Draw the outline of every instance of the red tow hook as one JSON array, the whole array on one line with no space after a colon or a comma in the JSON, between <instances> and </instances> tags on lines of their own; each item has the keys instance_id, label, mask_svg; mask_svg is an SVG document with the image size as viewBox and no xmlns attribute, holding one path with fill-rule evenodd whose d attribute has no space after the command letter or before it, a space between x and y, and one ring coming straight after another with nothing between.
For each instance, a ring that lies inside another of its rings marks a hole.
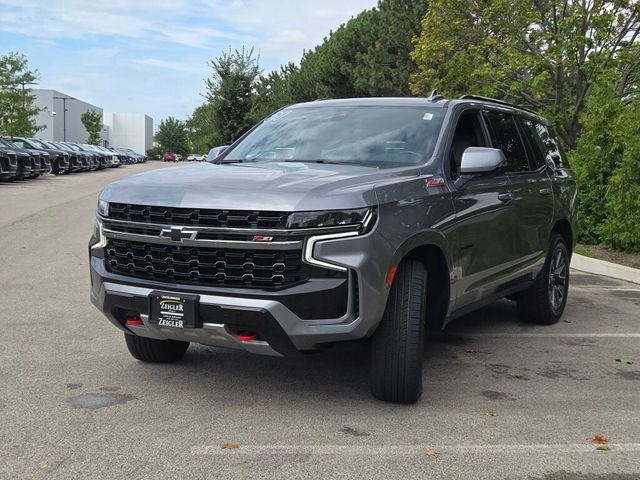
<instances>
[{"instance_id":1,"label":"red tow hook","mask_svg":"<svg viewBox=\"0 0 640 480\"><path fill-rule=\"evenodd\" d=\"M143 322L141 318L139 317L135 317L131 316L133 317L128 317L126 320L126 326L139 326L143 325Z\"/></svg>"},{"instance_id":2,"label":"red tow hook","mask_svg":"<svg viewBox=\"0 0 640 480\"><path fill-rule=\"evenodd\" d=\"M238 337L240 341L256 341L258 337L256 333L255 332L245 331L241 331L239 332L238 333Z\"/></svg>"}]
</instances>

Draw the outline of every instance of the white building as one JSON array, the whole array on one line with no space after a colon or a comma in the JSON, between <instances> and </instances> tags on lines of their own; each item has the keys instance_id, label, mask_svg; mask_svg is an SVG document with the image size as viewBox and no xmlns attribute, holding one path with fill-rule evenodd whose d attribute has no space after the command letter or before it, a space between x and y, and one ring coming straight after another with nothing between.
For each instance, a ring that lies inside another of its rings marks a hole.
<instances>
[{"instance_id":1,"label":"white building","mask_svg":"<svg viewBox=\"0 0 640 480\"><path fill-rule=\"evenodd\" d=\"M138 153L143 154L153 146L153 118L143 114L122 114L110 112L105 112L100 108L58 91L47 89L32 89L32 93L36 97L34 103L41 111L36 117L36 125L44 127L35 134L35 138L52 141L68 141L80 143L86 143L88 139L88 134L81 121L81 114L89 110L93 110L101 114L103 118L103 126L101 134L103 145L116 148L128 148Z\"/></svg>"},{"instance_id":2,"label":"white building","mask_svg":"<svg viewBox=\"0 0 640 480\"><path fill-rule=\"evenodd\" d=\"M95 106L58 91L49 89L32 89L32 94L36 97L34 102L35 106L41 109L35 120L37 126L45 127L36 133L35 138L51 141L68 141L82 143L86 143L88 139L88 134L80 118L83 113L89 110L94 110L102 115L103 109Z\"/></svg>"},{"instance_id":3,"label":"white building","mask_svg":"<svg viewBox=\"0 0 640 480\"><path fill-rule=\"evenodd\" d=\"M129 148L137 153L144 154L152 147L153 139L153 119L145 114L122 114L110 112L103 112L103 123L105 127L103 130L103 139L108 146L116 148Z\"/></svg>"}]
</instances>

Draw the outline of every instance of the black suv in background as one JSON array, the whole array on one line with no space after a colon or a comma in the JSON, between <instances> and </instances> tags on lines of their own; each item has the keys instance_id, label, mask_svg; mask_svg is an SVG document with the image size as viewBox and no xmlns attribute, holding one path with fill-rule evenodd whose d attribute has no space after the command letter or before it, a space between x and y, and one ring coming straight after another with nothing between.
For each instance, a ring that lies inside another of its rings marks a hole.
<instances>
[{"instance_id":1,"label":"black suv in background","mask_svg":"<svg viewBox=\"0 0 640 480\"><path fill-rule=\"evenodd\" d=\"M60 174L69 173L70 169L70 154L62 149L54 148L42 141L34 139L30 139L19 137L11 137L12 143L21 148L27 150L31 150L40 151L48 153L51 165L51 172L56 175Z\"/></svg>"},{"instance_id":2,"label":"black suv in background","mask_svg":"<svg viewBox=\"0 0 640 480\"><path fill-rule=\"evenodd\" d=\"M16 178L17 170L17 155L15 151L7 147L0 145L0 181L7 181L11 182Z\"/></svg>"},{"instance_id":3,"label":"black suv in background","mask_svg":"<svg viewBox=\"0 0 640 480\"><path fill-rule=\"evenodd\" d=\"M152 171L109 184L99 196L95 231L90 243L91 300L124 335L130 354L145 362L171 362L182 358L191 342L277 356L317 350L337 342L370 339L370 387L375 398L409 404L422 395L424 330L438 331L452 320L503 297L516 301L522 320L548 326L559 320L567 302L570 260L576 237L576 184L560 146L547 121L536 114L492 99L469 96L451 100L436 95L426 98L370 98L318 101L285 107L261 122L212 161Z\"/></svg>"},{"instance_id":4,"label":"black suv in background","mask_svg":"<svg viewBox=\"0 0 640 480\"><path fill-rule=\"evenodd\" d=\"M2 140L7 144L16 149L16 151L21 151L30 155L32 162L32 167L33 179L41 175L51 172L51 154L41 149L36 149L29 146L24 146L22 140L14 137L3 137Z\"/></svg>"},{"instance_id":5,"label":"black suv in background","mask_svg":"<svg viewBox=\"0 0 640 480\"><path fill-rule=\"evenodd\" d=\"M16 154L17 162L17 168L15 178L17 180L23 180L37 178L40 174L41 161L39 156L34 152L19 148L12 143L3 138L0 137L0 148L14 152Z\"/></svg>"}]
</instances>

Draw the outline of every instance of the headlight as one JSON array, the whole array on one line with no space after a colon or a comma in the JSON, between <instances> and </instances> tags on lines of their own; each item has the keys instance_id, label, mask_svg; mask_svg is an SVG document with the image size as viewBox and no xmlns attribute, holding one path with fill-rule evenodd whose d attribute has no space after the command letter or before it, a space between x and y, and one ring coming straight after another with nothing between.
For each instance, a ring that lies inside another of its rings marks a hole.
<instances>
[{"instance_id":1,"label":"headlight","mask_svg":"<svg viewBox=\"0 0 640 480\"><path fill-rule=\"evenodd\" d=\"M107 242L106 238L104 234L102 223L97 219L95 228L94 237L96 242L91 247L92 251L94 249L104 248L107 246Z\"/></svg>"},{"instance_id":2,"label":"headlight","mask_svg":"<svg viewBox=\"0 0 640 480\"><path fill-rule=\"evenodd\" d=\"M308 212L294 213L289 217L288 228L337 227L335 226L353 227L347 230L310 236L306 239L303 254L304 261L309 264L338 271L348 271L344 266L314 257L314 246L319 242L342 239L357 236L369 232L374 226L377 212L375 208L364 208L360 209L341 210L318 212Z\"/></svg>"},{"instance_id":3,"label":"headlight","mask_svg":"<svg viewBox=\"0 0 640 480\"><path fill-rule=\"evenodd\" d=\"M109 203L99 198L97 206L97 210L98 214L104 217L108 217L109 213Z\"/></svg>"},{"instance_id":4,"label":"headlight","mask_svg":"<svg viewBox=\"0 0 640 480\"><path fill-rule=\"evenodd\" d=\"M296 228L309 228L359 225L366 229L373 224L371 221L375 215L375 209L371 208L359 208L361 209L338 210L307 212L297 212L290 215L287 222L287 228L291 229Z\"/></svg>"}]
</instances>

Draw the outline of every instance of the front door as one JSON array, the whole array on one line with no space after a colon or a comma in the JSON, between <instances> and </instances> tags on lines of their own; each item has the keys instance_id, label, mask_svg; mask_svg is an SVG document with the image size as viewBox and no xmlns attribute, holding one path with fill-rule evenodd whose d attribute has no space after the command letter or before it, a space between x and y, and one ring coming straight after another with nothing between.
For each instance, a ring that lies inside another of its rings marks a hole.
<instances>
[{"instance_id":1,"label":"front door","mask_svg":"<svg viewBox=\"0 0 640 480\"><path fill-rule=\"evenodd\" d=\"M506 174L500 172L491 175L477 176L458 188L452 187L452 199L457 216L449 234L454 246L453 254L455 302L455 310L461 309L491 295L504 281L506 272L510 267L516 254L513 239L513 226L515 218L512 205L510 201L511 187L509 178ZM465 110L459 116L449 149L449 168L452 181L458 178L463 151L472 146L485 147L490 146L486 128L479 110Z\"/></svg>"}]
</instances>

